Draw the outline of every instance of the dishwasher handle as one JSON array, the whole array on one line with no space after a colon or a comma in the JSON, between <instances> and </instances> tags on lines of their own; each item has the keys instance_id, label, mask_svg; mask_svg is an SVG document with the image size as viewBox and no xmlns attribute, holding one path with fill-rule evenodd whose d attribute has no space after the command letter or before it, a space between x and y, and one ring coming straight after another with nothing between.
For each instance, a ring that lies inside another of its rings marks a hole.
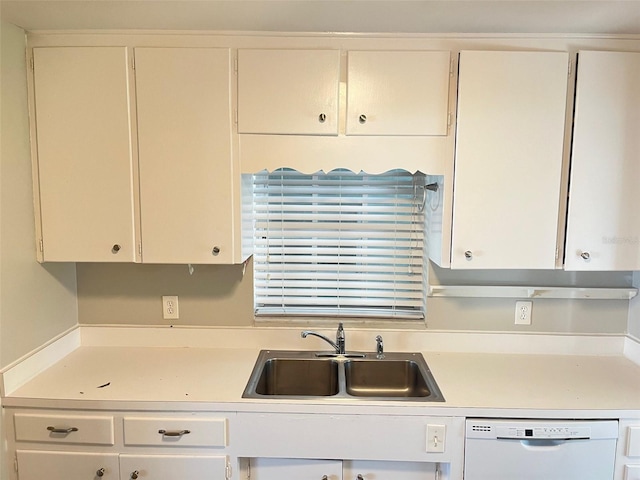
<instances>
[{"instance_id":1,"label":"dishwasher handle","mask_svg":"<svg viewBox=\"0 0 640 480\"><path fill-rule=\"evenodd\" d=\"M515 441L520 442L524 446L530 448L550 448L559 447L571 441L578 440L590 440L589 437L556 438L538 438L518 437L520 438L512 437L497 437L498 440Z\"/></svg>"}]
</instances>

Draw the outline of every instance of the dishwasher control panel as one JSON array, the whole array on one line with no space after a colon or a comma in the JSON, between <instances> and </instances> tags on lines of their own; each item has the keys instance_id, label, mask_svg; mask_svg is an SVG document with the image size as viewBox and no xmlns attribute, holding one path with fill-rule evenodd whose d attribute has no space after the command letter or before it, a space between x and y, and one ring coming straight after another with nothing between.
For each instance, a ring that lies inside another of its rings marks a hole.
<instances>
[{"instance_id":1,"label":"dishwasher control panel","mask_svg":"<svg viewBox=\"0 0 640 480\"><path fill-rule=\"evenodd\" d=\"M497 427L496 432L497 438L538 439L589 439L591 435L591 429L588 427L572 427L564 425L525 426L514 427Z\"/></svg>"},{"instance_id":2,"label":"dishwasher control panel","mask_svg":"<svg viewBox=\"0 0 640 480\"><path fill-rule=\"evenodd\" d=\"M539 420L467 419L466 426L466 438L490 439L543 440L573 440L599 438L617 438L617 422L605 421L575 421Z\"/></svg>"}]
</instances>

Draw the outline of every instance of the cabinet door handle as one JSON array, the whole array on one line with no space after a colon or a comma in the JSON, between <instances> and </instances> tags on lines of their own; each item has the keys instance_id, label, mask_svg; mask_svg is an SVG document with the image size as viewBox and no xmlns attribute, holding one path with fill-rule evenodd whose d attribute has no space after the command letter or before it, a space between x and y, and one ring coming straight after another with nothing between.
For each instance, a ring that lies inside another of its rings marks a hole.
<instances>
[{"instance_id":1,"label":"cabinet door handle","mask_svg":"<svg viewBox=\"0 0 640 480\"><path fill-rule=\"evenodd\" d=\"M101 468L96 471L96 476L99 477L103 477L105 472L105 469L103 468Z\"/></svg>"},{"instance_id":2,"label":"cabinet door handle","mask_svg":"<svg viewBox=\"0 0 640 480\"><path fill-rule=\"evenodd\" d=\"M322 480L328 480L328 476L327 475L323 475L321 479Z\"/></svg>"},{"instance_id":3,"label":"cabinet door handle","mask_svg":"<svg viewBox=\"0 0 640 480\"><path fill-rule=\"evenodd\" d=\"M63 428L59 428L52 426L48 426L46 429L52 433L57 434L67 434L78 431L78 428L76 427Z\"/></svg>"},{"instance_id":4,"label":"cabinet door handle","mask_svg":"<svg viewBox=\"0 0 640 480\"><path fill-rule=\"evenodd\" d=\"M364 480L364 478L362 474L358 474L356 478L356 480Z\"/></svg>"},{"instance_id":5,"label":"cabinet door handle","mask_svg":"<svg viewBox=\"0 0 640 480\"><path fill-rule=\"evenodd\" d=\"M130 478L134 480L138 479L139 473L139 471L135 470L130 474Z\"/></svg>"},{"instance_id":6,"label":"cabinet door handle","mask_svg":"<svg viewBox=\"0 0 640 480\"><path fill-rule=\"evenodd\" d=\"M362 124L366 123L367 119L367 116L365 114L361 114L358 118L359 123Z\"/></svg>"},{"instance_id":7,"label":"cabinet door handle","mask_svg":"<svg viewBox=\"0 0 640 480\"><path fill-rule=\"evenodd\" d=\"M214 246L212 250L212 253L214 256L219 254L220 252L220 248L218 246Z\"/></svg>"},{"instance_id":8,"label":"cabinet door handle","mask_svg":"<svg viewBox=\"0 0 640 480\"><path fill-rule=\"evenodd\" d=\"M121 249L121 245L117 244L114 244L112 248L112 252L113 254L117 254Z\"/></svg>"},{"instance_id":9,"label":"cabinet door handle","mask_svg":"<svg viewBox=\"0 0 640 480\"><path fill-rule=\"evenodd\" d=\"M158 429L158 433L164 435L162 436L175 437L181 436L192 433L189 431L191 430L172 430L168 431L163 429L159 430Z\"/></svg>"},{"instance_id":10,"label":"cabinet door handle","mask_svg":"<svg viewBox=\"0 0 640 480\"><path fill-rule=\"evenodd\" d=\"M464 255L467 260L471 260L473 257L473 252L468 250L464 252Z\"/></svg>"},{"instance_id":11,"label":"cabinet door handle","mask_svg":"<svg viewBox=\"0 0 640 480\"><path fill-rule=\"evenodd\" d=\"M588 251L584 251L579 255L585 260L589 260L590 258L590 253Z\"/></svg>"},{"instance_id":12,"label":"cabinet door handle","mask_svg":"<svg viewBox=\"0 0 640 480\"><path fill-rule=\"evenodd\" d=\"M325 123L326 119L326 114L322 113L320 115L319 113L318 119L319 123Z\"/></svg>"}]
</instances>

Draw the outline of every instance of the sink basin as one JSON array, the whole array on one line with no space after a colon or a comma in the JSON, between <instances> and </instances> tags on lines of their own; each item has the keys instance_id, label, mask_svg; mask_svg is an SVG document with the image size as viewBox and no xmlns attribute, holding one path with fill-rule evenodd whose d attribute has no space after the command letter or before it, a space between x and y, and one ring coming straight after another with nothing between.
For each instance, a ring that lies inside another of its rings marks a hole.
<instances>
[{"instance_id":1,"label":"sink basin","mask_svg":"<svg viewBox=\"0 0 640 480\"><path fill-rule=\"evenodd\" d=\"M324 352L262 350L259 355L250 378L243 394L243 398L256 398L269 399L284 398L329 399L360 398L370 400L419 401L442 402L444 398L437 385L422 355L418 353L385 353L384 358L378 358L375 353L349 353L342 355Z\"/></svg>"},{"instance_id":2,"label":"sink basin","mask_svg":"<svg viewBox=\"0 0 640 480\"><path fill-rule=\"evenodd\" d=\"M346 389L347 393L354 396L371 397L427 397L431 395L427 382L417 363L411 360L390 360L384 361L374 360L345 361Z\"/></svg>"},{"instance_id":3,"label":"sink basin","mask_svg":"<svg viewBox=\"0 0 640 480\"><path fill-rule=\"evenodd\" d=\"M338 377L338 364L335 360L307 359L273 358L265 361L255 388L256 393L262 395L326 396L335 395L339 392Z\"/></svg>"}]
</instances>

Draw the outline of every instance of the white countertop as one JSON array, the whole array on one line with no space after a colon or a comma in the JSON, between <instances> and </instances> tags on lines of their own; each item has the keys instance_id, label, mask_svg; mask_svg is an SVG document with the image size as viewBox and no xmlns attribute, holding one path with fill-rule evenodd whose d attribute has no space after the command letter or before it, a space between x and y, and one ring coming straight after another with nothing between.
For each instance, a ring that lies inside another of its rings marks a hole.
<instances>
[{"instance_id":1,"label":"white countertop","mask_svg":"<svg viewBox=\"0 0 640 480\"><path fill-rule=\"evenodd\" d=\"M230 348L79 345L43 371L7 395L3 400L4 406L131 409L136 408L195 410L257 411L325 411L329 412L400 411L410 414L488 415L498 411L511 410L514 416L526 414L525 410L545 411L559 415L580 412L586 417L603 415L618 412L627 416L640 416L640 366L621 355L581 355L447 352L427 351L422 352L446 400L442 403L412 402L375 402L364 400L324 398L320 400L269 400L243 399L242 394L261 348Z\"/></svg>"}]
</instances>

